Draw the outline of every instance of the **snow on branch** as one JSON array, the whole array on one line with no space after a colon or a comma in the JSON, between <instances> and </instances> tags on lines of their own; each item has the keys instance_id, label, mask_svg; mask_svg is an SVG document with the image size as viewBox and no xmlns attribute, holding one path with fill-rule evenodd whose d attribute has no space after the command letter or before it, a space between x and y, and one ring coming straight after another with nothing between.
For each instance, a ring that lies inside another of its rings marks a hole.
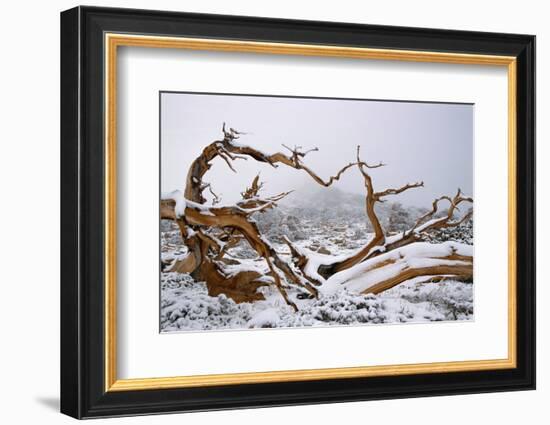
<instances>
[{"instance_id":1,"label":"snow on branch","mask_svg":"<svg viewBox=\"0 0 550 425\"><path fill-rule=\"evenodd\" d=\"M471 197L463 196L461 189L459 188L456 195L452 198L449 196L442 196L434 200L432 204L432 209L418 219L410 232L423 232L435 228L450 227L454 227L458 226L472 216L473 212L471 209L459 219L452 222L452 220L456 211L459 211L459 205L464 202L472 204L473 200ZM439 218L433 218L439 210L439 204L443 201L449 202L449 206L445 215Z\"/></svg>"},{"instance_id":2,"label":"snow on branch","mask_svg":"<svg viewBox=\"0 0 550 425\"><path fill-rule=\"evenodd\" d=\"M460 189L454 197L444 196L433 201L432 209L418 219L413 228L398 235L387 236L376 213L375 204L390 195L397 195L411 189L423 187L423 182L409 183L397 188L389 188L380 192L375 191L370 171L386 165L381 162L372 165L360 158L360 146L357 146L356 161L348 163L326 180L321 177L304 163L304 158L319 148L306 149L298 145L291 147L282 145L290 154L280 152L268 153L236 141L246 133L227 127L222 125L223 139L215 141L206 146L188 169L184 194L178 191L163 195L161 202L161 217L176 221L182 234L188 253L185 260L174 265L174 270L189 273L198 281L205 281L212 297L223 292L238 302L249 302L264 299L258 288L270 284L276 287L287 304L296 310L297 306L286 291L290 287L299 288L302 294L307 291L311 297L317 297L319 287L323 287L329 282L334 283L344 276L350 277L365 290L381 291L415 277L452 275L468 277L472 270L471 256L459 254L460 247L433 257L419 251L420 232L459 225L472 215L471 210L455 221L455 215L462 203L473 203L472 199L463 195ZM209 183L205 183L203 179L216 157L220 157L235 173L234 161L250 159L276 167L282 165L306 172L315 182L324 187L329 187L351 168L357 167L362 176L365 189L365 211L375 233L366 245L345 256L331 256L310 252L285 240L290 249L290 260L284 259L261 233L252 215L272 208L292 191L266 197L259 196L263 185L258 174L241 194L241 200L232 205L219 205L220 199ZM226 257L228 249L242 242L249 245L264 262L265 270L252 269L236 259ZM440 204L445 201L450 203L445 216L437 217ZM203 194L207 189L214 198L209 206Z\"/></svg>"},{"instance_id":3,"label":"snow on branch","mask_svg":"<svg viewBox=\"0 0 550 425\"><path fill-rule=\"evenodd\" d=\"M436 276L449 275L458 276L463 279L472 278L473 246L454 242L446 242L439 244L420 242L401 247L362 262L348 269L336 273L326 280L323 288L326 292L333 291L343 287L362 293L378 293L384 291L412 278L423 276Z\"/></svg>"}]
</instances>

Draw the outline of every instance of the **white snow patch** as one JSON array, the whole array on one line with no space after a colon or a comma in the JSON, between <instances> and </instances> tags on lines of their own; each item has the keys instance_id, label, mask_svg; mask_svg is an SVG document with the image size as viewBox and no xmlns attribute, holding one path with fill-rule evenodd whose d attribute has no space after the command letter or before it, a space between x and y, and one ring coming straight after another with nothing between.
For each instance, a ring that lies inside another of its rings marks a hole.
<instances>
[{"instance_id":1,"label":"white snow patch","mask_svg":"<svg viewBox=\"0 0 550 425\"><path fill-rule=\"evenodd\" d=\"M278 327L280 320L280 310L275 308L268 308L255 314L252 319L248 321L248 328L269 328Z\"/></svg>"},{"instance_id":2,"label":"white snow patch","mask_svg":"<svg viewBox=\"0 0 550 425\"><path fill-rule=\"evenodd\" d=\"M469 256L473 256L473 246L450 241L438 244L432 244L425 242L414 243L377 256L373 258L360 263L355 266L332 275L324 284L322 290L327 293L332 293L343 286L358 292L362 292L379 282L392 278L407 268L429 267L437 264L446 265L458 265L467 263L461 261L437 259L455 254ZM387 265L381 265L387 261L392 261Z\"/></svg>"},{"instance_id":3,"label":"white snow patch","mask_svg":"<svg viewBox=\"0 0 550 425\"><path fill-rule=\"evenodd\" d=\"M171 192L163 192L161 195L161 200L172 200L176 203L175 208L175 212L177 219L185 214L185 210L187 203L185 198L183 194L180 190L175 190Z\"/></svg>"}]
</instances>

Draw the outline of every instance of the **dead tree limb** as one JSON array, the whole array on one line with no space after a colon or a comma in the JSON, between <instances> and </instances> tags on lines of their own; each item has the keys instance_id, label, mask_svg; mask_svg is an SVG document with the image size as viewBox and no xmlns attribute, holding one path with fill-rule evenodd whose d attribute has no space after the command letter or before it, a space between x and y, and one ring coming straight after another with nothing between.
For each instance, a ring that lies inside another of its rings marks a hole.
<instances>
[{"instance_id":1,"label":"dead tree limb","mask_svg":"<svg viewBox=\"0 0 550 425\"><path fill-rule=\"evenodd\" d=\"M424 233L442 228L458 226L471 216L471 210L456 220L455 216L460 204L474 202L471 198L463 196L460 190L454 197L442 196L432 202L432 209L418 219L412 228L398 235L387 236L375 210L376 203L385 201L386 197L400 194L408 190L423 187L424 182L408 183L400 187L376 191L369 171L386 165L382 163L371 165L360 158L360 147L357 147L356 160L339 169L337 173L325 180L302 162L308 153L319 151L316 147L305 151L301 146L283 146L290 154L278 152L269 154L237 141L243 133L231 128L227 131L224 123L222 130L224 137L206 146L189 168L184 193L172 193L161 201L161 217L176 221L188 251L186 256L175 261L170 270L189 273L196 279L205 281L211 295L224 293L238 302L263 299L260 288L267 285L275 285L286 303L296 310L297 306L287 291L291 287L308 292L313 298L318 296L318 288L356 272L372 273L374 269L368 267L392 267L397 273L375 282L366 289L371 292L380 292L414 277L472 276L472 256L464 255L459 259L452 253L418 262L392 257L378 263L384 255L399 252L415 242L421 241ZM362 176L365 189L365 211L374 231L373 238L363 247L344 259L324 258L313 263L311 254L285 240L290 250L290 263L282 258L271 244L261 234L250 215L265 212L291 192L285 192L269 197L258 195L263 186L258 175L241 194L242 199L234 205L219 206L220 198L203 179L216 157L220 157L235 173L234 161L250 159L276 167L283 165L306 172L315 182L324 187L329 187L348 170L356 167ZM229 249L243 242L248 243L265 262L267 269L261 271L254 269L250 270L236 260L226 258ZM445 201L450 203L446 213L438 218L439 204ZM213 205L208 206L202 192L208 188L213 198Z\"/></svg>"}]
</instances>

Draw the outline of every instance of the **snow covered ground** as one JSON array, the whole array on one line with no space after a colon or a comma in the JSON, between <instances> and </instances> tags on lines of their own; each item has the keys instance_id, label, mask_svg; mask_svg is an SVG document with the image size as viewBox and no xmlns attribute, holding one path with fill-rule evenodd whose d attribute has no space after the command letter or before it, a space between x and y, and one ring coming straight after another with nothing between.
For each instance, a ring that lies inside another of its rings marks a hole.
<instances>
[{"instance_id":1,"label":"snow covered ground","mask_svg":"<svg viewBox=\"0 0 550 425\"><path fill-rule=\"evenodd\" d=\"M321 295L319 299L302 304L296 314L282 299L279 294L269 289L265 290L267 300L250 303L237 303L223 295L216 297L208 296L206 286L202 283L194 281L189 275L176 273L164 273L162 277L161 292L161 316L160 320L162 332L208 330L313 326L353 325L390 323L420 322L473 319L473 301L472 284L452 281L420 284L412 280L378 295L357 295L344 290L328 295Z\"/></svg>"},{"instance_id":2,"label":"snow covered ground","mask_svg":"<svg viewBox=\"0 0 550 425\"><path fill-rule=\"evenodd\" d=\"M225 296L209 297L205 282L195 282L190 275L164 271L161 275L161 308L160 327L163 332L235 329L296 327L307 326L331 326L396 323L465 320L473 320L473 283L449 280L425 283L422 277L413 279L377 295L364 295L353 290L353 284L346 288L328 284L317 299L300 299L290 294L300 310L296 312L284 302L278 291L271 286L260 288L266 300L250 303L237 303ZM368 243L371 237L369 226L364 217L363 199L340 193L339 206L345 208L346 214L332 206L310 209L294 205L273 209L256 217L259 228L284 259L289 252L287 245L283 243L283 236L289 237L297 247L322 255L338 256L348 254ZM181 242L177 228L169 222L162 222L161 227L161 252L163 264L169 264L175 258L185 254L186 248ZM473 242L472 225L471 221L451 231L446 230L430 236L425 242L426 248L430 249L429 243L461 244L462 249L470 249ZM396 232L409 225L419 214L418 208L410 210L389 205L379 212L387 227L394 226ZM257 268L262 266L257 254L245 242L229 250L229 255L241 262Z\"/></svg>"}]
</instances>

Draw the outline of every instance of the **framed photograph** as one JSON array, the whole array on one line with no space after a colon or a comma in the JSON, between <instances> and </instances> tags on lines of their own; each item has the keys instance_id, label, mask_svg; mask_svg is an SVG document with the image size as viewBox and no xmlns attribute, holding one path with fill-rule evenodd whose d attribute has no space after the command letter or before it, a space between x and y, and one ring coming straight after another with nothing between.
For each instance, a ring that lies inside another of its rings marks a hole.
<instances>
[{"instance_id":1,"label":"framed photograph","mask_svg":"<svg viewBox=\"0 0 550 425\"><path fill-rule=\"evenodd\" d=\"M62 200L61 363L61 412L80 418L535 389L535 112L535 36L119 9L79 7L61 13L61 184Z\"/></svg>"}]
</instances>

